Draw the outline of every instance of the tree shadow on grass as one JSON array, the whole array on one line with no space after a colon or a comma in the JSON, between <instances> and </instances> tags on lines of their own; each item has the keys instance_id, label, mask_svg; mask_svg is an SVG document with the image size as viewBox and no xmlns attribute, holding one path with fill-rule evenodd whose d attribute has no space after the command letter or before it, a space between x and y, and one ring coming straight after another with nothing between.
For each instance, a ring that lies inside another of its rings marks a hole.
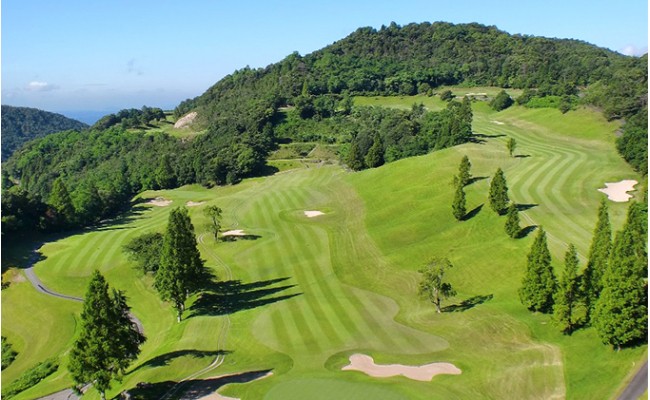
<instances>
[{"instance_id":1,"label":"tree shadow on grass","mask_svg":"<svg viewBox=\"0 0 650 400\"><path fill-rule=\"evenodd\" d=\"M483 295L475 296L471 298L464 300L460 303L447 306L442 308L442 312L463 312L475 307L477 305L482 304L492 299L494 295L490 294L488 295Z\"/></svg>"},{"instance_id":2,"label":"tree shadow on grass","mask_svg":"<svg viewBox=\"0 0 650 400\"><path fill-rule=\"evenodd\" d=\"M287 277L249 283L243 283L237 280L218 282L213 281L209 284L205 286L204 291L189 309L191 313L189 317L198 316L215 316L231 314L244 310L255 308L292 298L302 293L297 293L273 296L278 293L289 289L295 287L295 285L288 285L273 287L269 287L275 284L290 279Z\"/></svg>"},{"instance_id":3,"label":"tree shadow on grass","mask_svg":"<svg viewBox=\"0 0 650 400\"><path fill-rule=\"evenodd\" d=\"M484 205L484 203L481 204L473 209L467 213L465 215L462 219L464 221L466 221L474 217L480 212Z\"/></svg>"},{"instance_id":4,"label":"tree shadow on grass","mask_svg":"<svg viewBox=\"0 0 650 400\"><path fill-rule=\"evenodd\" d=\"M520 154L513 156L516 158L527 158L531 157L531 155L525 154Z\"/></svg>"},{"instance_id":5,"label":"tree shadow on grass","mask_svg":"<svg viewBox=\"0 0 650 400\"><path fill-rule=\"evenodd\" d=\"M478 177L474 177L470 178L468 183L466 184L469 185L470 185L478 181L484 180L489 178L486 176L480 176Z\"/></svg>"},{"instance_id":6,"label":"tree shadow on grass","mask_svg":"<svg viewBox=\"0 0 650 400\"><path fill-rule=\"evenodd\" d=\"M515 205L518 211L525 211L538 206L540 204L517 204Z\"/></svg>"},{"instance_id":7,"label":"tree shadow on grass","mask_svg":"<svg viewBox=\"0 0 650 400\"><path fill-rule=\"evenodd\" d=\"M537 225L530 225L532 226L528 226L522 229L521 230L517 236L518 239L525 238L537 228Z\"/></svg>"},{"instance_id":8,"label":"tree shadow on grass","mask_svg":"<svg viewBox=\"0 0 650 400\"><path fill-rule=\"evenodd\" d=\"M261 238L263 236L251 234L246 234L244 235L231 235L221 236L220 240L223 242L234 242L240 240L256 240Z\"/></svg>"},{"instance_id":9,"label":"tree shadow on grass","mask_svg":"<svg viewBox=\"0 0 650 400\"><path fill-rule=\"evenodd\" d=\"M486 134L474 133L473 136L481 138L497 138L504 137L507 135L503 134L493 134L495 135Z\"/></svg>"},{"instance_id":10,"label":"tree shadow on grass","mask_svg":"<svg viewBox=\"0 0 650 400\"><path fill-rule=\"evenodd\" d=\"M174 359L187 356L190 356L194 358L213 357L220 355L225 355L231 352L224 350L210 351L192 350L180 350L174 351L157 356L141 364L129 373L133 373L145 367L159 367L169 365Z\"/></svg>"},{"instance_id":11,"label":"tree shadow on grass","mask_svg":"<svg viewBox=\"0 0 650 400\"><path fill-rule=\"evenodd\" d=\"M176 387L174 399L182 394L182 398L198 399L210 395L225 385L235 383L247 383L264 377L272 370L259 370L206 379L196 379L184 381ZM131 400L139 400L160 399L173 389L179 383L174 381L165 381L154 383L140 383L128 391ZM119 394L113 400L122 399Z\"/></svg>"}]
</instances>

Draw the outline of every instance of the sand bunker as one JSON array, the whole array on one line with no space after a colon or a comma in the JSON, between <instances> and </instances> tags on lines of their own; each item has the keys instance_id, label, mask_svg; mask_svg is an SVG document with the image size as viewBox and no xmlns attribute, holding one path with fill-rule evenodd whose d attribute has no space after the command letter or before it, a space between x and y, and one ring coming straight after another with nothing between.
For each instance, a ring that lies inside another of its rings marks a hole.
<instances>
[{"instance_id":1,"label":"sand bunker","mask_svg":"<svg viewBox=\"0 0 650 400\"><path fill-rule=\"evenodd\" d=\"M192 207L199 206L205 204L205 202L200 202L188 201L186 204L187 207Z\"/></svg>"},{"instance_id":2,"label":"sand bunker","mask_svg":"<svg viewBox=\"0 0 650 400\"><path fill-rule=\"evenodd\" d=\"M146 203L147 204L153 205L155 206L162 207L169 206L172 202L171 200L167 200L161 197L156 197L158 198L153 199Z\"/></svg>"},{"instance_id":3,"label":"sand bunker","mask_svg":"<svg viewBox=\"0 0 650 400\"><path fill-rule=\"evenodd\" d=\"M431 381L433 377L439 374L449 374L456 375L461 374L461 370L449 363L433 363L420 366L410 366L398 364L380 365L375 364L372 357L362 354L354 354L349 357L350 364L342 368L342 370L354 370L363 372L370 376L382 378L401 375L413 380L424 381Z\"/></svg>"},{"instance_id":4,"label":"sand bunker","mask_svg":"<svg viewBox=\"0 0 650 400\"><path fill-rule=\"evenodd\" d=\"M316 216L324 215L324 213L320 211L304 211L304 214L309 218L318 217Z\"/></svg>"},{"instance_id":5,"label":"sand bunker","mask_svg":"<svg viewBox=\"0 0 650 400\"><path fill-rule=\"evenodd\" d=\"M599 191L605 193L609 199L615 202L626 202L633 196L627 193L629 191L633 191L635 185L639 183L635 180L621 180L623 181L612 183L605 183L606 188L597 189Z\"/></svg>"},{"instance_id":6,"label":"sand bunker","mask_svg":"<svg viewBox=\"0 0 650 400\"><path fill-rule=\"evenodd\" d=\"M178 121L174 124L174 128L178 128L177 129L186 127L192 124L192 123L198 115L197 112L191 112L186 115L177 120Z\"/></svg>"},{"instance_id":7,"label":"sand bunker","mask_svg":"<svg viewBox=\"0 0 650 400\"><path fill-rule=\"evenodd\" d=\"M243 230L239 229L238 230L234 230L226 231L221 234L223 236L246 236L246 234Z\"/></svg>"}]
</instances>

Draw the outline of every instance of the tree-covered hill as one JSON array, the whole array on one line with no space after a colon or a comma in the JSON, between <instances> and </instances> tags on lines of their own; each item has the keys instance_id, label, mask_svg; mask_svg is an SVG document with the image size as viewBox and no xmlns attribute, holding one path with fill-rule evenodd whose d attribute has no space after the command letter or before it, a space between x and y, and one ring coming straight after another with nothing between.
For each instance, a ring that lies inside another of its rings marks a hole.
<instances>
[{"instance_id":1,"label":"tree-covered hill","mask_svg":"<svg viewBox=\"0 0 650 400\"><path fill-rule=\"evenodd\" d=\"M481 24L452 24L439 22L359 29L340 41L305 56L294 53L279 62L260 69L244 68L220 80L202 95L182 102L174 111L176 118L197 110L196 125L207 133L191 139L174 139L165 134L145 131L149 120L159 118L162 110L145 107L141 110L127 110L103 118L84 135L71 131L33 141L10 158L3 168L5 186L20 183L3 194L3 228L40 225L46 227L77 226L95 222L126 206L131 195L146 189L171 188L190 183L229 184L267 171L264 160L280 140L320 141L338 145L340 158L354 170L459 144L471 139L471 103L453 101L440 86L457 85L469 86L484 85L525 89L517 103L559 107L565 113L579 103L600 108L607 118L628 120L616 147L628 162L645 175L647 168L647 57L631 58L581 41L514 35ZM353 107L353 95L411 95L416 94L437 95L449 102L445 111L433 112L416 105L410 112ZM123 183L110 177L116 170L121 172ZM25 221L22 216L42 210ZM3 156L5 139L3 106ZM55 186L62 195L53 196ZM144 129L138 133L126 128Z\"/></svg>"},{"instance_id":2,"label":"tree-covered hill","mask_svg":"<svg viewBox=\"0 0 650 400\"><path fill-rule=\"evenodd\" d=\"M1 123L2 133L1 138L2 152L2 161L4 161L27 141L48 135L52 133L67 130L82 130L89 126L77 120L68 118L60 114L45 111L33 108L8 106L9 105L1 105Z\"/></svg>"},{"instance_id":3,"label":"tree-covered hill","mask_svg":"<svg viewBox=\"0 0 650 400\"><path fill-rule=\"evenodd\" d=\"M490 25L437 23L411 24L401 27L393 23L380 29L360 28L349 36L322 49L304 56L294 53L279 62L260 69L245 68L223 78L199 97L182 102L174 111L178 117L192 110L199 110L199 121L206 126L214 126L231 117L239 121L240 128L249 129L251 124L259 126L269 121L279 105L294 105L316 109L327 107L333 97L359 94L394 95L432 94L441 85L491 86L534 89L537 96L572 97L573 101L598 107L608 119L628 119L639 114L647 114L647 55L640 58L630 57L577 40L555 39L523 35L511 35ZM644 148L642 140L638 147L619 146L624 157L639 171L645 171L648 167L637 161L643 158ZM636 123L632 135L639 136ZM243 120L252 117L247 125Z\"/></svg>"}]
</instances>

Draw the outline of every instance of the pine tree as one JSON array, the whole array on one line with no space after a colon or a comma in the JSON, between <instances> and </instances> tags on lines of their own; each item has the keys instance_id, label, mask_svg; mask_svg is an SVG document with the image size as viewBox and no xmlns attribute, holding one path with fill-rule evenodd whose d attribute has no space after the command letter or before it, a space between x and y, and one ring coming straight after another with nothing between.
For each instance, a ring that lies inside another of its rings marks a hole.
<instances>
[{"instance_id":1,"label":"pine tree","mask_svg":"<svg viewBox=\"0 0 650 400\"><path fill-rule=\"evenodd\" d=\"M512 238L517 238L521 231L519 214L517 206L513 202L508 206L507 213L507 217L505 225L505 230L508 235Z\"/></svg>"},{"instance_id":2,"label":"pine tree","mask_svg":"<svg viewBox=\"0 0 650 400\"><path fill-rule=\"evenodd\" d=\"M501 168L498 168L490 184L489 195L489 203L491 208L500 215L504 213L508 205L509 201L508 193L508 189L506 181L505 176Z\"/></svg>"},{"instance_id":3,"label":"pine tree","mask_svg":"<svg viewBox=\"0 0 650 400\"><path fill-rule=\"evenodd\" d=\"M471 163L468 157L465 155L462 159L459 167L459 171L457 181L459 185L463 187L469 184L471 177L471 173L470 171L471 167Z\"/></svg>"},{"instance_id":4,"label":"pine tree","mask_svg":"<svg viewBox=\"0 0 650 400\"><path fill-rule=\"evenodd\" d=\"M379 134L376 134L373 139L373 143L365 157L365 165L369 168L375 168L380 166L384 164L384 154L383 143Z\"/></svg>"},{"instance_id":5,"label":"pine tree","mask_svg":"<svg viewBox=\"0 0 650 400\"><path fill-rule=\"evenodd\" d=\"M454 217L459 221L463 220L466 214L466 198L464 190L462 185L458 184L455 192L454 199L452 205L452 209Z\"/></svg>"},{"instance_id":6,"label":"pine tree","mask_svg":"<svg viewBox=\"0 0 650 400\"><path fill-rule=\"evenodd\" d=\"M453 264L446 258L444 259L432 259L427 265L427 266L419 271L423 274L422 280L419 285L419 295L425 297L435 305L437 313L441 313L441 299L451 297L456 295L456 292L450 283L443 281L445 272L449 269L453 267Z\"/></svg>"},{"instance_id":7,"label":"pine tree","mask_svg":"<svg viewBox=\"0 0 650 400\"><path fill-rule=\"evenodd\" d=\"M564 334L571 334L575 328L577 321L576 310L580 300L579 287L579 279L577 274L578 268L578 260L577 251L574 245L571 243L565 255L565 269L561 278L558 284L557 292L555 293L553 310L555 319L562 327Z\"/></svg>"},{"instance_id":8,"label":"pine tree","mask_svg":"<svg viewBox=\"0 0 650 400\"><path fill-rule=\"evenodd\" d=\"M619 349L623 346L647 338L648 311L647 306L647 232L646 228L647 212L641 204L632 203L629 209L627 219L622 231L618 232L612 248L607 268L603 276L603 288L595 306L592 322L603 342Z\"/></svg>"},{"instance_id":9,"label":"pine tree","mask_svg":"<svg viewBox=\"0 0 650 400\"><path fill-rule=\"evenodd\" d=\"M540 227L528 257L527 266L522 283L522 287L519 290L519 296L522 304L532 311L548 312L552 311L553 301L553 297L556 287L556 281L551 264L551 256L547 245L546 232Z\"/></svg>"},{"instance_id":10,"label":"pine tree","mask_svg":"<svg viewBox=\"0 0 650 400\"><path fill-rule=\"evenodd\" d=\"M510 157L512 157L516 148L516 141L514 138L510 137L507 141L506 145L510 155Z\"/></svg>"},{"instance_id":11,"label":"pine tree","mask_svg":"<svg viewBox=\"0 0 650 400\"><path fill-rule=\"evenodd\" d=\"M611 226L609 220L607 200L602 199L598 214L598 218L589 252L588 261L587 265L583 274L582 283L582 289L586 310L586 322L589 322L597 300L602 290L602 276L606 270L612 244L611 241Z\"/></svg>"},{"instance_id":12,"label":"pine tree","mask_svg":"<svg viewBox=\"0 0 650 400\"><path fill-rule=\"evenodd\" d=\"M188 211L184 206L171 211L169 216L168 223L164 237L159 268L155 276L154 285L163 301L172 301L177 312L177 318L180 322L185 305L185 301L190 293L198 289L204 271L203 262L200 257L194 232L194 228L189 217Z\"/></svg>"},{"instance_id":13,"label":"pine tree","mask_svg":"<svg viewBox=\"0 0 650 400\"><path fill-rule=\"evenodd\" d=\"M346 161L346 165L353 170L358 171L364 169L364 159L356 139L353 139L351 143L348 155Z\"/></svg>"},{"instance_id":14,"label":"pine tree","mask_svg":"<svg viewBox=\"0 0 650 400\"><path fill-rule=\"evenodd\" d=\"M167 189L176 187L176 177L173 169L171 164L170 157L167 153L161 157L159 166L155 171L154 178L155 176L155 182L158 188L163 189Z\"/></svg>"},{"instance_id":15,"label":"pine tree","mask_svg":"<svg viewBox=\"0 0 650 400\"><path fill-rule=\"evenodd\" d=\"M98 271L94 271L84 300L80 323L80 334L74 344L70 354L69 370L77 389L87 383L92 383L104 400L106 391L110 388L112 379L120 376L138 355L140 351L139 347L145 339L129 317L126 299L122 293L114 290L113 295L109 295L109 287L104 278Z\"/></svg>"}]
</instances>

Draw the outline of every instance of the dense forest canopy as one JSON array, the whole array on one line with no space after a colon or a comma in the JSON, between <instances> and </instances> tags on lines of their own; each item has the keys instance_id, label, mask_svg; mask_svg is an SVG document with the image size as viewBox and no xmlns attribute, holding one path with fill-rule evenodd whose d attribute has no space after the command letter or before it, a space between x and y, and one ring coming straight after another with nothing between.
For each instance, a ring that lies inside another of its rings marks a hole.
<instances>
[{"instance_id":1,"label":"dense forest canopy","mask_svg":"<svg viewBox=\"0 0 650 400\"><path fill-rule=\"evenodd\" d=\"M56 132L67 130L82 130L88 127L86 124L66 117L62 115L33 108L21 107L16 107L5 105L1 105L1 123L2 133L1 137L2 157L2 161L8 159L11 154L26 142Z\"/></svg>"},{"instance_id":2,"label":"dense forest canopy","mask_svg":"<svg viewBox=\"0 0 650 400\"><path fill-rule=\"evenodd\" d=\"M176 118L197 110L196 125L207 132L188 141L144 130L151 121L164 117L161 110L153 108L131 109L104 117L86 133L67 131L31 142L18 151L3 167L3 199L3 232L38 225L44 229L80 226L94 223L128 206L130 197L144 189L173 188L187 183L228 184L265 172L265 159L279 140L314 141L339 144L341 158L354 169L377 166L385 162L459 144L471 139L471 108L468 103L452 100L446 110L433 113L415 105L411 111L385 110L352 106L352 95L434 95L442 85L483 85L526 89L517 102L530 107L556 107L567 113L579 103L598 107L608 119L624 119L627 123L616 145L622 155L637 170L647 174L647 57L633 58L580 41L512 35L487 25L436 23L397 25L393 23L380 29L361 28L340 41L305 56L294 53L279 62L260 69L244 68L220 80L202 95L181 103L174 111Z\"/></svg>"}]
</instances>

